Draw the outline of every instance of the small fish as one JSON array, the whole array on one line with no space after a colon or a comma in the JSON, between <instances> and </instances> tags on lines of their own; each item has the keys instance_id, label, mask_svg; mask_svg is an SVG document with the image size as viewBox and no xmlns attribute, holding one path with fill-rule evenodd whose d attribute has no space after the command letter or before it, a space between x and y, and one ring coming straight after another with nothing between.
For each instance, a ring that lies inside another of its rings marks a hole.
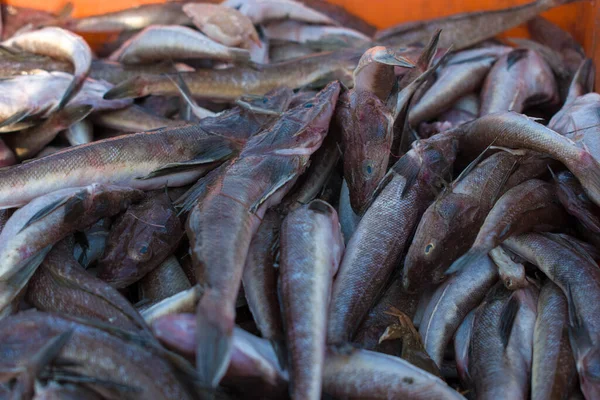
<instances>
[{"instance_id":1,"label":"small fish","mask_svg":"<svg viewBox=\"0 0 600 400\"><path fill-rule=\"evenodd\" d=\"M566 224L567 216L559 201L555 191L553 185L537 179L531 179L506 191L498 200L485 219L470 249L450 266L446 274L454 273L475 260L482 257L509 237L530 231L546 231L558 228Z\"/></svg>"},{"instance_id":2,"label":"small fish","mask_svg":"<svg viewBox=\"0 0 600 400\"><path fill-rule=\"evenodd\" d=\"M440 42L440 47L447 48L452 44L456 50L461 50L493 37L505 31L517 26L554 7L574 2L575 0L538 0L526 4L497 10L472 12L452 15L434 19L405 23L377 32L374 38L387 44L406 45L426 42L436 30L441 29L444 33Z\"/></svg>"},{"instance_id":3,"label":"small fish","mask_svg":"<svg viewBox=\"0 0 600 400\"><path fill-rule=\"evenodd\" d=\"M514 290L523 288L529 285L526 275L525 267L522 262L520 262L513 260L514 255L509 254L509 252L500 245L489 252L489 256L497 267L500 279L508 290Z\"/></svg>"},{"instance_id":4,"label":"small fish","mask_svg":"<svg viewBox=\"0 0 600 400\"><path fill-rule=\"evenodd\" d=\"M426 350L436 364L441 368L445 350L468 313L475 309L498 280L497 266L488 257L484 257L478 262L470 265L458 274L449 278L436 289L425 310L419 329Z\"/></svg>"},{"instance_id":5,"label":"small fish","mask_svg":"<svg viewBox=\"0 0 600 400\"><path fill-rule=\"evenodd\" d=\"M144 276L139 282L138 289L141 299L148 299L153 304L184 291L191 288L191 285L176 257L171 254L157 267Z\"/></svg>"},{"instance_id":6,"label":"small fish","mask_svg":"<svg viewBox=\"0 0 600 400\"><path fill-rule=\"evenodd\" d=\"M39 310L56 313L64 313L70 316L100 320L120 328L141 333L151 334L143 319L127 299L116 290L84 270L73 257L72 250L73 241L67 238L56 245L48 254L45 259L30 280L26 297L27 301Z\"/></svg>"},{"instance_id":7,"label":"small fish","mask_svg":"<svg viewBox=\"0 0 600 400\"><path fill-rule=\"evenodd\" d=\"M577 180L569 171L561 171L554 176L555 185L558 197L561 203L567 212L577 218L586 228L592 232L600 234L600 208L590 201Z\"/></svg>"},{"instance_id":8,"label":"small fish","mask_svg":"<svg viewBox=\"0 0 600 400\"><path fill-rule=\"evenodd\" d=\"M7 222L0 235L0 252L3 262L0 269L0 278L2 282L0 294L0 309L5 308L26 284L51 248L54 244L76 230L83 229L104 217L115 215L132 203L143 198L143 192L133 189L93 184L86 187L63 189L38 197L14 213Z\"/></svg>"},{"instance_id":9,"label":"small fish","mask_svg":"<svg viewBox=\"0 0 600 400\"><path fill-rule=\"evenodd\" d=\"M298 88L333 79L338 79L347 86L352 86L352 72L356 66L361 54L354 50L342 50L334 52L321 53L295 60L270 64L253 68L243 66L224 69L199 69L194 72L181 72L180 75L194 97L220 100L233 101L244 95L263 95L273 89L280 87ZM122 82L105 94L106 99L134 98L150 95L179 95L178 89L171 81L174 77L155 75L144 75Z\"/></svg>"},{"instance_id":10,"label":"small fish","mask_svg":"<svg viewBox=\"0 0 600 400\"><path fill-rule=\"evenodd\" d=\"M264 34L271 40L285 41L306 44L314 48L322 50L331 50L335 48L365 46L371 44L371 39L362 33L349 28L337 26L328 26L308 25L292 20L276 22L270 23L264 26ZM333 48L327 48L328 46Z\"/></svg>"},{"instance_id":11,"label":"small fish","mask_svg":"<svg viewBox=\"0 0 600 400\"><path fill-rule=\"evenodd\" d=\"M577 379L575 363L568 335L568 311L567 300L560 288L550 281L543 285L539 296L534 334L531 398L535 400L558 398L566 398L575 388Z\"/></svg>"},{"instance_id":12,"label":"small fish","mask_svg":"<svg viewBox=\"0 0 600 400\"><path fill-rule=\"evenodd\" d=\"M280 260L279 291L282 313L286 335L286 342L291 376L290 394L292 398L303 399L321 399L322 366L325 356L327 313L333 277L336 273L344 250L344 244L336 212L330 205L320 200L315 200L291 212L283 221L280 236ZM307 306L311 313L306 313Z\"/></svg>"},{"instance_id":13,"label":"small fish","mask_svg":"<svg viewBox=\"0 0 600 400\"><path fill-rule=\"evenodd\" d=\"M68 141L71 146L75 146L89 143L93 141L93 126L91 122L87 119L83 119L73 124L66 129L63 133L64 138Z\"/></svg>"},{"instance_id":14,"label":"small fish","mask_svg":"<svg viewBox=\"0 0 600 400\"><path fill-rule=\"evenodd\" d=\"M226 46L235 47L250 48L251 42L260 45L259 36L251 20L245 15L236 9L221 5L197 3L188 3L183 6L183 11L190 17L197 28L210 38Z\"/></svg>"},{"instance_id":15,"label":"small fish","mask_svg":"<svg viewBox=\"0 0 600 400\"><path fill-rule=\"evenodd\" d=\"M90 69L92 60L92 53L90 48L86 42L82 37L64 29L57 27L47 27L35 31L27 32L15 36L1 43L3 46L14 47L34 53L40 54L59 59L70 61L74 67L72 80L63 94L58 107L62 108L76 93L83 83Z\"/></svg>"},{"instance_id":16,"label":"small fish","mask_svg":"<svg viewBox=\"0 0 600 400\"><path fill-rule=\"evenodd\" d=\"M156 191L142 202L131 206L113 224L107 240L106 248L103 256L98 263L98 277L117 288L124 288L139 280L162 263L175 250L183 236L183 226L172 204L170 199L164 191Z\"/></svg>"},{"instance_id":17,"label":"small fish","mask_svg":"<svg viewBox=\"0 0 600 400\"><path fill-rule=\"evenodd\" d=\"M299 21L312 24L333 25L338 23L326 15L306 6L299 2L292 0L225 0L221 5L237 9L243 14L249 17L254 25L259 25L269 21L287 19Z\"/></svg>"},{"instance_id":18,"label":"small fish","mask_svg":"<svg viewBox=\"0 0 600 400\"><path fill-rule=\"evenodd\" d=\"M556 104L559 100L556 80L552 71L546 62L534 51L526 49L516 49L500 58L491 69L484 82L481 94L482 101L480 111L480 116L505 111L514 111L519 113L529 106Z\"/></svg>"},{"instance_id":19,"label":"small fish","mask_svg":"<svg viewBox=\"0 0 600 400\"><path fill-rule=\"evenodd\" d=\"M145 29L127 41L108 58L112 61L116 61L126 64L140 64L161 61L167 59L179 59L202 58L233 62L243 62L248 61L250 56L247 50L226 47L214 41L198 31L182 26L154 25Z\"/></svg>"}]
</instances>

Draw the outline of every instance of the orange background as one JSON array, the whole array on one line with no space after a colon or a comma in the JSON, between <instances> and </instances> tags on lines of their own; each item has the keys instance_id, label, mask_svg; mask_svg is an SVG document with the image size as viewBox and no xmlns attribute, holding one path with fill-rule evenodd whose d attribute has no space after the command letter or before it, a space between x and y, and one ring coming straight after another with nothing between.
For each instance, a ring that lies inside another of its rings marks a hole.
<instances>
[{"instance_id":1,"label":"orange background","mask_svg":"<svg viewBox=\"0 0 600 400\"><path fill-rule=\"evenodd\" d=\"M362 16L365 20L381 28L385 28L397 23L443 16L461 12L497 9L527 3L527 0L388 0L328 0L332 3L344 6L349 12ZM586 0L557 8L544 14L548 18L573 34L578 41L584 44L587 54L593 58L596 64L600 66L600 51L597 47L596 28L600 23L600 7L594 3L599 0ZM74 16L78 17L109 12L148 3L157 3L163 0L70 0L74 5ZM66 0L4 0L9 4L19 6L43 9L56 12L64 7ZM527 31L523 28L518 28L507 33L508 36L525 36ZM597 88L600 84L600 74L597 74Z\"/></svg>"}]
</instances>

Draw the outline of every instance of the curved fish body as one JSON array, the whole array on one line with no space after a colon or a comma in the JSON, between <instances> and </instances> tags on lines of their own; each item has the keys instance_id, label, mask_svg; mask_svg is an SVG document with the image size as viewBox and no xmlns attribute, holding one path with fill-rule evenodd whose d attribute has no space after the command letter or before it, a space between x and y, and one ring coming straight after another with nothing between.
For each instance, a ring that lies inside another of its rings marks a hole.
<instances>
[{"instance_id":1,"label":"curved fish body","mask_svg":"<svg viewBox=\"0 0 600 400\"><path fill-rule=\"evenodd\" d=\"M114 222L108 237L104 254L97 264L99 278L117 288L124 288L144 277L149 272L156 268L170 255L174 252L184 234L181 221L167 194L161 191L157 191L142 202L128 207L127 211Z\"/></svg>"},{"instance_id":2,"label":"curved fish body","mask_svg":"<svg viewBox=\"0 0 600 400\"><path fill-rule=\"evenodd\" d=\"M49 253L29 282L26 298L28 302L41 311L60 313L74 317L88 318L105 322L121 329L150 334L149 329L144 320L127 299L114 288L85 271L72 255L71 245L67 243L67 238L54 247Z\"/></svg>"},{"instance_id":3,"label":"curved fish body","mask_svg":"<svg viewBox=\"0 0 600 400\"><path fill-rule=\"evenodd\" d=\"M143 193L134 189L93 184L86 187L63 189L38 197L14 213L7 222L0 235L0 253L2 262L0 266L0 278L2 289L0 293L0 309L5 308L26 284L53 245L74 231L86 228L101 218L115 215L134 202L143 198Z\"/></svg>"},{"instance_id":4,"label":"curved fish body","mask_svg":"<svg viewBox=\"0 0 600 400\"><path fill-rule=\"evenodd\" d=\"M418 289L421 284L439 283L446 278L444 274L452 262L470 247L496 200L506 189L506 179L512 173L520 158L507 152L499 152L483 160L462 178L457 179L424 213L418 226L404 262L403 273L403 280L405 287L413 291Z\"/></svg>"},{"instance_id":5,"label":"curved fish body","mask_svg":"<svg viewBox=\"0 0 600 400\"><path fill-rule=\"evenodd\" d=\"M589 231L600 234L600 211L599 207L592 203L575 177L569 171L560 171L554 178L558 198L565 209L568 213L576 217Z\"/></svg>"},{"instance_id":6,"label":"curved fish body","mask_svg":"<svg viewBox=\"0 0 600 400\"><path fill-rule=\"evenodd\" d=\"M145 133L132 134L94 142L85 145L74 147L0 171L0 209L18 207L37 197L62 188L83 186L93 183L106 183L146 190L157 189L166 186L182 186L193 181L217 165L219 160L229 157L235 148L241 144L236 141L206 133L197 126L171 128ZM185 161L192 164L186 169ZM199 162L194 166L193 161Z\"/></svg>"},{"instance_id":7,"label":"curved fish body","mask_svg":"<svg viewBox=\"0 0 600 400\"><path fill-rule=\"evenodd\" d=\"M520 257L510 253L500 245L490 251L488 254L498 268L498 272L500 279L504 284L507 289L512 290L523 288L529 285L526 274L525 267L521 261ZM515 260L512 258L517 258L520 260Z\"/></svg>"},{"instance_id":8,"label":"curved fish body","mask_svg":"<svg viewBox=\"0 0 600 400\"><path fill-rule=\"evenodd\" d=\"M251 240L258 228L267 209L278 204L305 170L310 157L321 145L328 130L340 89L339 82L332 82L311 100L284 113L272 127L251 138L240 155L207 185L206 192L193 208L187 220L186 229L190 242L190 250L199 281L206 282L207 288L198 307L198 352L197 365L201 381L204 385L215 387L224 373L229 361L231 352L231 337L235 315L235 305Z\"/></svg>"},{"instance_id":9,"label":"curved fish body","mask_svg":"<svg viewBox=\"0 0 600 400\"><path fill-rule=\"evenodd\" d=\"M496 399L500 398L521 399L526 399L529 394L533 348L533 337L537 311L538 292L532 286L512 292L506 290L500 282L496 287L489 292L484 301L478 309L474 317L469 360L469 368L475 393L478 399Z\"/></svg>"},{"instance_id":10,"label":"curved fish body","mask_svg":"<svg viewBox=\"0 0 600 400\"><path fill-rule=\"evenodd\" d=\"M358 63L361 53L353 49L333 52L321 53L297 59L255 67L240 67L221 69L200 69L193 72L183 72L179 74L194 97L230 101L235 100L244 95L263 95L273 89L283 86L294 89L311 85L326 80L338 79L347 86L352 87L352 72ZM180 93L171 80L178 76L144 75L120 83L106 94L104 98L135 98L150 95L165 95L176 96Z\"/></svg>"},{"instance_id":11,"label":"curved fish body","mask_svg":"<svg viewBox=\"0 0 600 400\"><path fill-rule=\"evenodd\" d=\"M174 255L170 255L157 267L151 271L142 278L138 287L141 299L147 299L153 304L191 288L191 284L177 259Z\"/></svg>"},{"instance_id":12,"label":"curved fish body","mask_svg":"<svg viewBox=\"0 0 600 400\"><path fill-rule=\"evenodd\" d=\"M259 25L265 22L276 20L289 19L311 24L336 25L336 21L324 14L311 8L306 6L300 2L292 0L227 0L220 4L225 6L237 9L243 14L249 17L254 25Z\"/></svg>"},{"instance_id":13,"label":"curved fish body","mask_svg":"<svg viewBox=\"0 0 600 400\"><path fill-rule=\"evenodd\" d=\"M474 260L483 256L496 247L509 237L530 231L549 231L563 226L567 221L567 215L560 203L553 186L547 182L536 179L531 179L507 191L495 204L485 219L470 249L448 268L448 273L455 272Z\"/></svg>"},{"instance_id":14,"label":"curved fish body","mask_svg":"<svg viewBox=\"0 0 600 400\"><path fill-rule=\"evenodd\" d=\"M251 242L243 274L242 281L247 302L257 327L264 338L271 340L282 339L283 332L277 288L277 279L278 271L274 265L279 239L279 232L281 225L281 218L276 211L268 210Z\"/></svg>"},{"instance_id":15,"label":"curved fish body","mask_svg":"<svg viewBox=\"0 0 600 400\"><path fill-rule=\"evenodd\" d=\"M76 93L78 89L82 84L90 70L92 59L92 52L86 41L82 37L62 28L56 27L46 27L38 30L21 33L3 42L2 46L15 47L31 52L69 61L73 64L73 77L71 82L62 96L60 103L60 107L64 106Z\"/></svg>"},{"instance_id":16,"label":"curved fish body","mask_svg":"<svg viewBox=\"0 0 600 400\"><path fill-rule=\"evenodd\" d=\"M321 398L322 368L325 357L327 314L333 277L337 271L344 249L344 245L336 211L328 204L320 200L315 200L310 203L293 211L284 219L281 229L280 267L279 288L282 303L281 305L286 333L291 382L290 393L292 398L317 400ZM306 309L310 309L311 313L306 313Z\"/></svg>"},{"instance_id":17,"label":"curved fish body","mask_svg":"<svg viewBox=\"0 0 600 400\"><path fill-rule=\"evenodd\" d=\"M410 110L409 121L412 126L416 126L421 122L430 120L449 108L462 97L479 88L490 70L498 58L510 51L510 47L500 46L492 46L483 48L463 51L450 57L437 74L437 78L435 82L423 95Z\"/></svg>"},{"instance_id":18,"label":"curved fish body","mask_svg":"<svg viewBox=\"0 0 600 400\"><path fill-rule=\"evenodd\" d=\"M397 398L424 399L463 399L465 398L439 378L419 368L400 358L362 349L354 349L349 355L329 353L324 364L323 379L323 392L336 398L350 399L357 400L366 398L375 400Z\"/></svg>"},{"instance_id":19,"label":"curved fish body","mask_svg":"<svg viewBox=\"0 0 600 400\"><path fill-rule=\"evenodd\" d=\"M452 169L456 151L456 144L452 137L439 135L432 138L417 142L411 150L400 159L384 178L379 194L363 216L347 245L343 260L333 286L331 305L329 313L328 342L333 344L347 342L352 338L358 325L373 304L399 262L405 246L414 228L428 205L433 200L434 190Z\"/></svg>"},{"instance_id":20,"label":"curved fish body","mask_svg":"<svg viewBox=\"0 0 600 400\"><path fill-rule=\"evenodd\" d=\"M550 281L544 284L541 290L538 302L537 316L534 333L531 398L535 400L550 399L563 399L568 397L575 387L577 373L568 335L568 307L566 298L560 288Z\"/></svg>"},{"instance_id":21,"label":"curved fish body","mask_svg":"<svg viewBox=\"0 0 600 400\"><path fill-rule=\"evenodd\" d=\"M424 313L419 329L425 349L435 363L441 368L445 351L456 331L469 312L479 305L489 290L498 280L497 266L488 257L484 257L478 263L474 263L456 275L451 277L437 288Z\"/></svg>"},{"instance_id":22,"label":"curved fish body","mask_svg":"<svg viewBox=\"0 0 600 400\"><path fill-rule=\"evenodd\" d=\"M0 48L0 77L4 78L8 78L12 76L23 74L34 74L37 70L52 71L60 71L68 73L73 73L73 66L67 61L60 60L38 54L22 51L18 51L6 48Z\"/></svg>"},{"instance_id":23,"label":"curved fish body","mask_svg":"<svg viewBox=\"0 0 600 400\"><path fill-rule=\"evenodd\" d=\"M476 120L462 125L447 133L456 136L460 142L461 152L477 155L492 143L496 146L503 146L511 148L522 148L536 151L547 155L561 162L579 179L588 195L593 202L600 206L600 164L589 151L580 148L571 140L520 114L510 112L504 113L489 114Z\"/></svg>"},{"instance_id":24,"label":"curved fish body","mask_svg":"<svg viewBox=\"0 0 600 400\"><path fill-rule=\"evenodd\" d=\"M538 105L559 103L558 90L554 73L544 59L534 51L520 48L502 56L494 65L487 76L481 92L482 99L480 112L480 116L498 112L509 111L522 112L525 108Z\"/></svg>"},{"instance_id":25,"label":"curved fish body","mask_svg":"<svg viewBox=\"0 0 600 400\"><path fill-rule=\"evenodd\" d=\"M528 233L510 239L505 242L505 246L535 265L551 279L562 291L566 297L569 310L569 334L580 382L580 386L586 398L595 398L600 395L600 387L597 374L600 364L600 284L600 270L595 262L589 257L580 252L569 242L562 241L558 235Z\"/></svg>"}]
</instances>

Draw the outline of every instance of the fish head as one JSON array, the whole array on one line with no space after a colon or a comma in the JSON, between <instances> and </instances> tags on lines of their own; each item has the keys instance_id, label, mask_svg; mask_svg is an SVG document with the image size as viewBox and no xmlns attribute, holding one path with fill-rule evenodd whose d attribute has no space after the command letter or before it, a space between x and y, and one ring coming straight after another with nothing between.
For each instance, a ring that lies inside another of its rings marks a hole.
<instances>
[{"instance_id":1,"label":"fish head","mask_svg":"<svg viewBox=\"0 0 600 400\"><path fill-rule=\"evenodd\" d=\"M458 150L458 140L453 136L440 133L428 139L416 141L412 146L420 159L421 163L419 174L419 180L430 187L436 194L444 188L450 180L451 175Z\"/></svg>"},{"instance_id":2,"label":"fish head","mask_svg":"<svg viewBox=\"0 0 600 400\"><path fill-rule=\"evenodd\" d=\"M361 90L368 90L375 94L384 102L389 96L396 81L394 69L395 66L406 68L413 68L414 64L404 57L392 50L383 46L377 46L371 48L365 52L359 61L358 65L353 72L354 83L354 87Z\"/></svg>"}]
</instances>

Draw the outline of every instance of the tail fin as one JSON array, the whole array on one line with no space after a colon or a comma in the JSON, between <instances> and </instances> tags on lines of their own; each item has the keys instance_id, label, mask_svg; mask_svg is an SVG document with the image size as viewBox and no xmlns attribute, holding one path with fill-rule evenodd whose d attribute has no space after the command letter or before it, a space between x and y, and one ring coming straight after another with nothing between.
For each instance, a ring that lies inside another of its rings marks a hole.
<instances>
[{"instance_id":1,"label":"tail fin","mask_svg":"<svg viewBox=\"0 0 600 400\"><path fill-rule=\"evenodd\" d=\"M146 95L146 78L142 76L137 76L126 80L120 83L109 90L103 95L103 99L108 100L122 99L142 97Z\"/></svg>"},{"instance_id":2,"label":"tail fin","mask_svg":"<svg viewBox=\"0 0 600 400\"><path fill-rule=\"evenodd\" d=\"M224 375L229 364L232 350L232 337L234 322L234 310L223 313L223 307L220 301L215 294L212 289L207 289L198 306L197 313L197 341L196 364L200 381L203 386L213 388L217 387L221 379Z\"/></svg>"}]
</instances>

